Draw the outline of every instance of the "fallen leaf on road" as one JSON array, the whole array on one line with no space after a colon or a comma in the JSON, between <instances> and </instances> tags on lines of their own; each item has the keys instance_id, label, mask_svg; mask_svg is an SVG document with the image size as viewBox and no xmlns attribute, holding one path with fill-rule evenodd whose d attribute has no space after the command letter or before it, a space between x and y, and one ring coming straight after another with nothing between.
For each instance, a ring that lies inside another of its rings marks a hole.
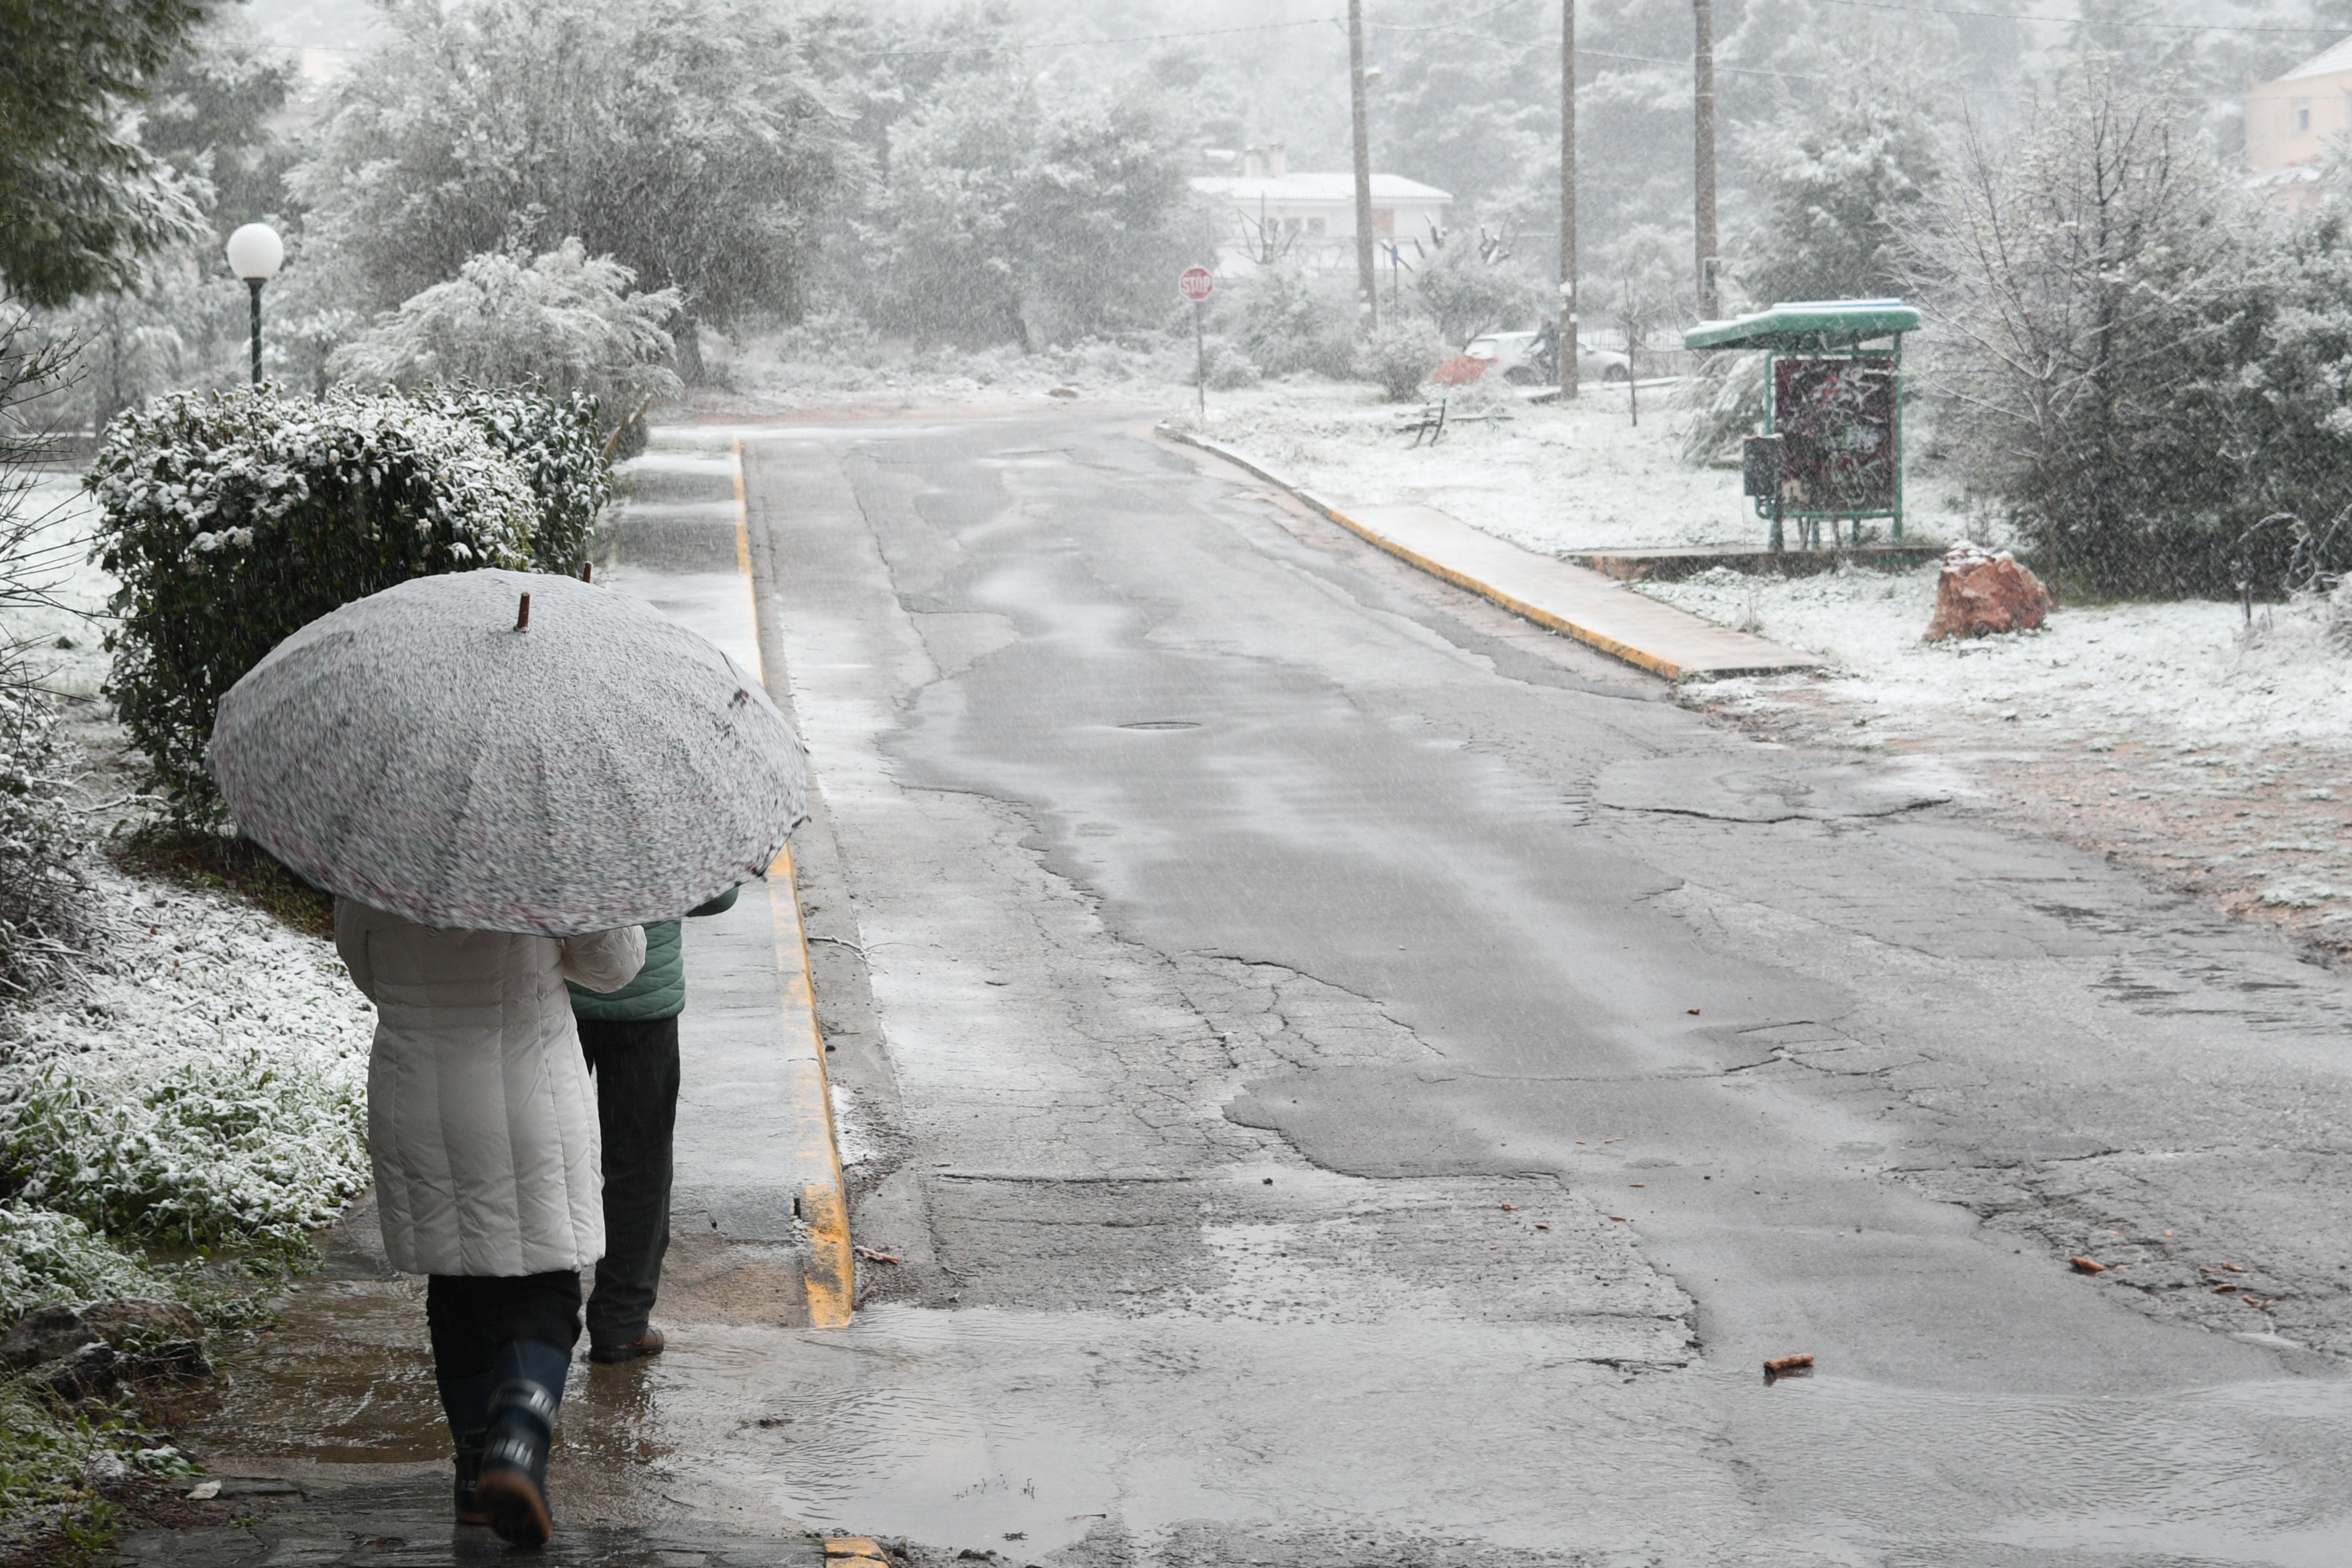
<instances>
[{"instance_id":1,"label":"fallen leaf on road","mask_svg":"<svg viewBox=\"0 0 2352 1568\"><path fill-rule=\"evenodd\" d=\"M1629 1222L1626 1215L1612 1214L1605 1216L1612 1221L1624 1222Z\"/></svg>"},{"instance_id":2,"label":"fallen leaf on road","mask_svg":"<svg viewBox=\"0 0 2352 1568\"><path fill-rule=\"evenodd\" d=\"M1501 1209L1507 1212L1516 1212L1517 1205L1507 1202L1500 1204Z\"/></svg>"},{"instance_id":3,"label":"fallen leaf on road","mask_svg":"<svg viewBox=\"0 0 2352 1568\"><path fill-rule=\"evenodd\" d=\"M2076 1271L2085 1274L2095 1274L2105 1271L2106 1266L2084 1256L2076 1256L2068 1260Z\"/></svg>"},{"instance_id":4,"label":"fallen leaf on road","mask_svg":"<svg viewBox=\"0 0 2352 1568\"><path fill-rule=\"evenodd\" d=\"M2246 1270L2241 1266L2229 1262L2224 1261L2219 1266L2223 1269L2235 1273L2242 1273Z\"/></svg>"},{"instance_id":5,"label":"fallen leaf on road","mask_svg":"<svg viewBox=\"0 0 2352 1568\"><path fill-rule=\"evenodd\" d=\"M1629 1184L1633 1188L1637 1189L1645 1187L1646 1184L1643 1183L1636 1183Z\"/></svg>"},{"instance_id":6,"label":"fallen leaf on road","mask_svg":"<svg viewBox=\"0 0 2352 1568\"><path fill-rule=\"evenodd\" d=\"M900 1264L902 1260L898 1257L860 1246L855 1248L857 1256L871 1261L895 1265Z\"/></svg>"},{"instance_id":7,"label":"fallen leaf on road","mask_svg":"<svg viewBox=\"0 0 2352 1568\"><path fill-rule=\"evenodd\" d=\"M1701 1009L1696 1007L1691 1007L1686 1010L1689 1015L1694 1016L1697 1016L1701 1014Z\"/></svg>"},{"instance_id":8,"label":"fallen leaf on road","mask_svg":"<svg viewBox=\"0 0 2352 1568\"><path fill-rule=\"evenodd\" d=\"M1551 1227L1549 1224L1541 1222L1537 1222L1535 1226L1535 1229L1549 1231Z\"/></svg>"},{"instance_id":9,"label":"fallen leaf on road","mask_svg":"<svg viewBox=\"0 0 2352 1568\"><path fill-rule=\"evenodd\" d=\"M1768 1360L1762 1364L1767 1374L1779 1374L1811 1368L1814 1363L1814 1355L1809 1352Z\"/></svg>"},{"instance_id":10,"label":"fallen leaf on road","mask_svg":"<svg viewBox=\"0 0 2352 1568\"><path fill-rule=\"evenodd\" d=\"M2239 1291L2242 1288L2234 1283L2224 1282L2217 1284L2212 1287L2215 1293L2231 1293Z\"/></svg>"}]
</instances>

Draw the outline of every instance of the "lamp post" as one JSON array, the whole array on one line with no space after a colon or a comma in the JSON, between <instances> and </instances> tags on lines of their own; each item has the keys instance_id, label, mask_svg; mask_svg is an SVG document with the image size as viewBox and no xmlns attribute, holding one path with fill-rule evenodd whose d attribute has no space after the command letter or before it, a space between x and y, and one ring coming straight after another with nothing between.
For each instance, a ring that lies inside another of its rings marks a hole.
<instances>
[{"instance_id":1,"label":"lamp post","mask_svg":"<svg viewBox=\"0 0 2352 1568\"><path fill-rule=\"evenodd\" d=\"M278 233L265 223L252 223L240 226L227 239L226 250L232 269L248 284L251 304L251 381L257 386L262 378L261 299L264 284L278 273L284 258L284 246Z\"/></svg>"}]
</instances>

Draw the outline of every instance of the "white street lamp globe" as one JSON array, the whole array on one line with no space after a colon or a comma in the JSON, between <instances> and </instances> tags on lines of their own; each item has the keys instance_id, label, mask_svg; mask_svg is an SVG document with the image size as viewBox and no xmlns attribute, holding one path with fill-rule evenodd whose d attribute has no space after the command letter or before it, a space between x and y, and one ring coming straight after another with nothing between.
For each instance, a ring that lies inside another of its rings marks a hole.
<instances>
[{"instance_id":1,"label":"white street lamp globe","mask_svg":"<svg viewBox=\"0 0 2352 1568\"><path fill-rule=\"evenodd\" d=\"M263 281L274 277L284 260L284 246L278 234L267 224L250 223L237 228L228 238L226 248L230 266L238 277L250 282Z\"/></svg>"}]
</instances>

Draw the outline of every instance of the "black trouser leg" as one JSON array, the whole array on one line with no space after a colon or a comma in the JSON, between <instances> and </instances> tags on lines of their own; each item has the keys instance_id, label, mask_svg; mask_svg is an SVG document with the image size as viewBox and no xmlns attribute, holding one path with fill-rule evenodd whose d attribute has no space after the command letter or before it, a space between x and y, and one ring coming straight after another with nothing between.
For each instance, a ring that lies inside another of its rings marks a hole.
<instances>
[{"instance_id":1,"label":"black trouser leg","mask_svg":"<svg viewBox=\"0 0 2352 1568\"><path fill-rule=\"evenodd\" d=\"M454 1380L488 1375L503 1348L519 1341L536 1341L569 1352L580 1335L581 1283L575 1271L564 1270L520 1277L429 1276L425 1309L437 1378Z\"/></svg>"},{"instance_id":2,"label":"black trouser leg","mask_svg":"<svg viewBox=\"0 0 2352 1568\"><path fill-rule=\"evenodd\" d=\"M680 1078L677 1017L656 1020L577 1022L583 1047L596 1080L602 1143L606 1245L585 1314L592 1347L626 1345L645 1334L657 1296L662 1263L668 1241L675 1121Z\"/></svg>"}]
</instances>

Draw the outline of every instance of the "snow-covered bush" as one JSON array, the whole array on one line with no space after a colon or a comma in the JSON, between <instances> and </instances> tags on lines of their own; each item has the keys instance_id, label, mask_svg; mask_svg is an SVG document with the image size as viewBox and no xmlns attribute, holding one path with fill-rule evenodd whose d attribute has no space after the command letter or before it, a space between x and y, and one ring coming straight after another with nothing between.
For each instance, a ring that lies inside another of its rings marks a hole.
<instances>
[{"instance_id":1,"label":"snow-covered bush","mask_svg":"<svg viewBox=\"0 0 2352 1568\"><path fill-rule=\"evenodd\" d=\"M1385 320L1360 345L1356 366L1359 374L1380 384L1390 401L1407 402L1418 395L1428 378L1448 356L1448 348L1433 325L1421 317Z\"/></svg>"},{"instance_id":2,"label":"snow-covered bush","mask_svg":"<svg viewBox=\"0 0 2352 1568\"><path fill-rule=\"evenodd\" d=\"M1287 259L1263 268L1234 289L1239 320L1231 327L1249 358L1269 375L1280 376L1307 372L1344 380L1351 366L1353 320L1349 301Z\"/></svg>"},{"instance_id":3,"label":"snow-covered bush","mask_svg":"<svg viewBox=\"0 0 2352 1568\"><path fill-rule=\"evenodd\" d=\"M365 1069L373 1016L327 944L226 899L128 884L108 876L101 890L121 918L101 972L77 995L43 1002L11 1016L0 1067L0 1170L19 1217L0 1222L0 1296L9 1288L10 1224L36 1225L23 1214L48 1209L122 1238L187 1244L290 1242L330 1221L339 1205L366 1184ZM39 1233L72 1257L70 1234L42 1219ZM65 1268L32 1260L32 1272Z\"/></svg>"},{"instance_id":4,"label":"snow-covered bush","mask_svg":"<svg viewBox=\"0 0 2352 1568\"><path fill-rule=\"evenodd\" d=\"M665 363L677 348L666 325L680 309L678 289L634 292L635 273L609 257L591 258L576 237L532 260L506 250L478 255L466 261L457 279L427 288L381 317L369 331L333 354L329 373L364 385L467 383L485 386L540 386L561 399L582 394L596 401L600 426L609 435L637 428L650 401L679 391L678 378Z\"/></svg>"},{"instance_id":5,"label":"snow-covered bush","mask_svg":"<svg viewBox=\"0 0 2352 1568\"><path fill-rule=\"evenodd\" d=\"M417 405L471 423L499 455L520 465L539 506L530 542L530 562L535 570L572 574L579 570L604 510L611 499L613 442L600 438L597 405L589 395L578 392L558 399L524 390L486 388L464 383L417 389L408 396Z\"/></svg>"},{"instance_id":6,"label":"snow-covered bush","mask_svg":"<svg viewBox=\"0 0 2352 1568\"><path fill-rule=\"evenodd\" d=\"M1467 235L1441 241L1433 256L1425 258L1412 287L1448 345L1461 346L1484 332L1533 327L1553 304L1552 291L1536 279L1500 238L1481 232L1475 243Z\"/></svg>"},{"instance_id":7,"label":"snow-covered bush","mask_svg":"<svg viewBox=\"0 0 2352 1568\"><path fill-rule=\"evenodd\" d=\"M77 1306L117 1297L166 1295L154 1271L91 1231L80 1219L61 1213L12 1203L0 1205L0 1317L11 1321L35 1307L56 1303Z\"/></svg>"},{"instance_id":8,"label":"snow-covered bush","mask_svg":"<svg viewBox=\"0 0 2352 1568\"><path fill-rule=\"evenodd\" d=\"M1210 339L1204 346L1206 384L1211 390L1230 391L1258 384L1262 378L1261 369L1247 353L1231 342L1221 339ZM1196 364L1193 374L1200 375L1200 367Z\"/></svg>"},{"instance_id":9,"label":"snow-covered bush","mask_svg":"<svg viewBox=\"0 0 2352 1568\"><path fill-rule=\"evenodd\" d=\"M525 394L459 391L415 397L337 392L317 400L285 400L265 388L205 396L176 394L118 418L87 481L100 505L100 558L118 583L113 669L106 689L156 786L181 817L209 820L218 806L203 759L219 697L285 636L340 605L415 576L488 566L573 570L604 481L582 427L588 411L577 398L550 413Z\"/></svg>"}]
</instances>

